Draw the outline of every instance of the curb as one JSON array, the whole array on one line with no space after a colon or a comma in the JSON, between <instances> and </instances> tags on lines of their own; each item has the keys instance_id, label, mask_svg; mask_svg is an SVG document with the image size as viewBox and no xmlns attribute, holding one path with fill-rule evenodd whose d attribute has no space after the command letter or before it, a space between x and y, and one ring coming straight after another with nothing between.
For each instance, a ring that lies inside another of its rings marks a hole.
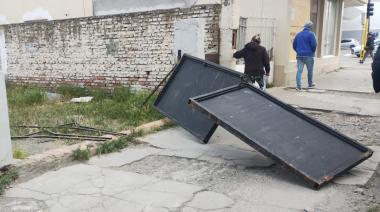
<instances>
[{"instance_id":1,"label":"curb","mask_svg":"<svg viewBox=\"0 0 380 212\"><path fill-rule=\"evenodd\" d=\"M40 175L48 171L55 170L62 168L68 165L78 163L78 161L74 161L72 155L74 150L80 149L83 150L89 148L92 157L96 154L96 148L105 143L103 142L84 141L78 144L75 144L70 146L66 146L62 148L50 150L40 154L33 155L23 160L15 160L14 167L18 170L19 174L19 178L17 179L17 183L24 182L32 178ZM120 132L129 135L134 132L138 132L148 133L157 130L166 125L172 123L169 119L165 118L160 120L151 122L137 127L133 129ZM120 137L108 135L104 135L104 136L113 138L111 141L119 138Z\"/></svg>"}]
</instances>

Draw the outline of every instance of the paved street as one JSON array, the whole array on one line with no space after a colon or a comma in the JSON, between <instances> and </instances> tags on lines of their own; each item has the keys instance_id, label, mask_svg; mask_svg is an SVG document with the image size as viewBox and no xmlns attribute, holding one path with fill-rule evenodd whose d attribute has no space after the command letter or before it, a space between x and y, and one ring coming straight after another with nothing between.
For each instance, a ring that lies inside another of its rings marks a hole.
<instances>
[{"instance_id":1,"label":"paved street","mask_svg":"<svg viewBox=\"0 0 380 212\"><path fill-rule=\"evenodd\" d=\"M371 188L379 188L376 172L380 158L380 144L378 140L369 140L365 135L379 135L378 125L372 127L365 121L379 118L380 97L370 93L369 64L352 68L347 68L325 75L318 79L318 87L314 91L298 93L291 89L276 88L267 91L291 104L298 106L315 117L350 135L373 149L375 153L372 158L318 191L311 189L298 178L251 148L223 129L218 129L208 145L201 144L196 138L181 128L173 128L140 138L141 144L129 148L121 152L93 158L88 162L49 172L27 182L16 185L6 193L5 198L0 200L0 211L138 211L149 212L172 211L195 212L212 211L216 212L229 211L364 211L372 204L379 203L378 194ZM351 120L363 120L363 125L351 123ZM342 59L347 63L351 58L347 57Z\"/></svg>"}]
</instances>

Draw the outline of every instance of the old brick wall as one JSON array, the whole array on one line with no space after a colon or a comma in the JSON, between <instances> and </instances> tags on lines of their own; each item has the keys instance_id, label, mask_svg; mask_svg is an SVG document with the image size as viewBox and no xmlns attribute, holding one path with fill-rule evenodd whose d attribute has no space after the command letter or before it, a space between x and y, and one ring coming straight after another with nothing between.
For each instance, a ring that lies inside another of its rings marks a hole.
<instances>
[{"instance_id":1,"label":"old brick wall","mask_svg":"<svg viewBox=\"0 0 380 212\"><path fill-rule=\"evenodd\" d=\"M45 22L5 25L5 36L8 59L8 79L19 84L35 84L43 86L56 86L60 84L69 84L83 86L106 87L112 87L120 85L129 85L135 88L151 88L158 84L171 69L175 63L177 54L174 50L174 24L178 21L191 18L201 18L205 20L204 41L205 53L218 51L220 5L202 5L184 9L176 9L117 15L63 20Z\"/></svg>"}]
</instances>

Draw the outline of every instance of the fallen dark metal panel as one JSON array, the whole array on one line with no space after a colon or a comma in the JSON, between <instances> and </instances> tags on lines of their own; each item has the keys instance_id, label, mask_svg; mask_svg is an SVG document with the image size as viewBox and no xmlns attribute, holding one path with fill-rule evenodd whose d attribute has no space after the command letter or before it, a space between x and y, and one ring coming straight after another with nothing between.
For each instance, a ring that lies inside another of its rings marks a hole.
<instances>
[{"instance_id":1,"label":"fallen dark metal panel","mask_svg":"<svg viewBox=\"0 0 380 212\"><path fill-rule=\"evenodd\" d=\"M184 55L179 63L174 69L173 73L154 104L157 110L174 121L181 126L203 141L207 143L209 139L214 132L217 126L214 121L209 119L200 112L191 108L188 104L189 98L235 85L239 84L241 80L241 74L213 63L193 57L188 55Z\"/></svg>"},{"instance_id":2,"label":"fallen dark metal panel","mask_svg":"<svg viewBox=\"0 0 380 212\"><path fill-rule=\"evenodd\" d=\"M372 156L373 152L364 146L288 105L266 93L247 84L243 84L232 87L189 99L191 106L206 114L207 117L238 137L252 147L281 164L290 169L302 177L315 188L319 188L339 175L349 170L362 162Z\"/></svg>"}]
</instances>

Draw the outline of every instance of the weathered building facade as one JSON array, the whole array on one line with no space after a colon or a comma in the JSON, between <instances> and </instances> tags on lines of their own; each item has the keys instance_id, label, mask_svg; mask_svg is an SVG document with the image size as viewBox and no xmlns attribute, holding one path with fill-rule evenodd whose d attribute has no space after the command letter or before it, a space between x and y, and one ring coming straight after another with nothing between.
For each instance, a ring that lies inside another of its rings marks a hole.
<instances>
[{"instance_id":1,"label":"weathered building facade","mask_svg":"<svg viewBox=\"0 0 380 212\"><path fill-rule=\"evenodd\" d=\"M303 23L311 19L315 24L315 31L319 44L316 62L316 74L339 68L339 55L343 4L356 5L364 4L363 0L151 0L147 1L131 0L126 1L112 0L93 0L91 8L94 16L70 19L45 21L32 23L11 23L0 26L0 48L3 70L7 70L9 80L19 83L30 83L48 86L64 83L86 86L111 87L117 85L130 85L136 88L151 88L158 84L171 69L176 61L178 50L199 57L213 60L231 68L241 70L241 66L231 55L242 46L256 33L262 34L264 44L270 52L273 70L271 79L277 85L293 85L295 81L296 65L295 54L291 46L295 34L303 28Z\"/></svg>"},{"instance_id":2,"label":"weathered building facade","mask_svg":"<svg viewBox=\"0 0 380 212\"><path fill-rule=\"evenodd\" d=\"M128 85L137 88L154 86L162 80L175 63L176 55L175 48L182 48L174 45L176 40L182 40L180 36L184 36L182 31L177 31L182 25L189 26L194 26L193 31L199 28L201 37L188 41L191 42L196 41L204 49L204 53L218 52L219 20L221 9L220 5L203 5L182 9L174 9L133 13L118 15L93 17L43 22L6 25L4 27L7 55L8 79L18 83L27 83L48 86L53 86L57 84L70 84L84 86L111 87L119 85ZM203 21L187 23L192 19L196 18Z\"/></svg>"}]
</instances>

